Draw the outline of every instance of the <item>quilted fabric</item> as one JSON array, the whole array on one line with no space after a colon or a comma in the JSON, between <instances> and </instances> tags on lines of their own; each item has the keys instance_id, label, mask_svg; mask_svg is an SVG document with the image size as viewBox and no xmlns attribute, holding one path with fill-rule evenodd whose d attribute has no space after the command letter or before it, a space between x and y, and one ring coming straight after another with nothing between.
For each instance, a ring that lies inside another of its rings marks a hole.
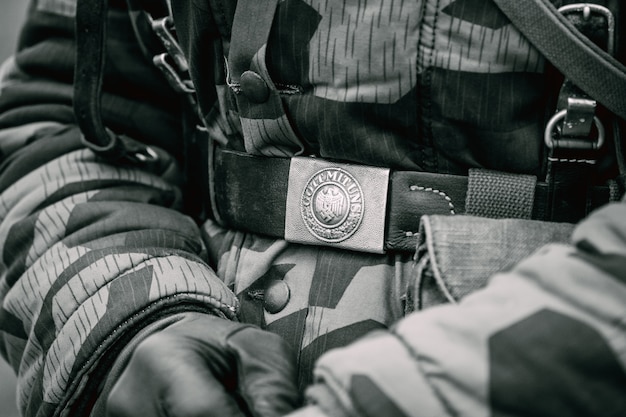
<instances>
[{"instance_id":1,"label":"quilted fabric","mask_svg":"<svg viewBox=\"0 0 626 417\"><path fill-rule=\"evenodd\" d=\"M412 292L418 283L412 253L371 254L295 244L226 228L211 220L200 224L183 212L183 131L181 99L152 64L124 2L111 1L107 63L102 104L104 120L108 128L152 145L159 155L159 163L150 170L107 163L82 146L72 110L73 32L76 0L34 0L15 58L3 68L0 93L0 351L19 376L18 401L24 417L66 415L93 402L115 356L143 328L178 313L192 310L256 324L283 337L298 351L299 383L316 405L301 412L359 415L508 415L524 411L532 415L567 414L566 401L583 391L582 381L594 378L593 365L610 377L593 387L594 394L571 404L584 415L593 415L600 400L624 411L616 394L624 385L624 204L595 214L575 231L572 245L551 246L494 279L488 289L470 294L458 304L415 313ZM206 128L212 137L230 149L268 156L309 155L389 168L465 175L471 167L534 175L541 173L541 141L546 100L552 93L546 85L543 59L490 1L470 0L281 0L264 39L257 39L242 67L257 74L247 81L228 58L244 45L232 41L235 1L172 1L178 37L188 60ZM563 380L574 381L552 405L527 400L556 388ZM534 384L549 364L553 377ZM245 91L259 85L261 79L268 91ZM243 37L256 28L245 24Z\"/></svg>"}]
</instances>

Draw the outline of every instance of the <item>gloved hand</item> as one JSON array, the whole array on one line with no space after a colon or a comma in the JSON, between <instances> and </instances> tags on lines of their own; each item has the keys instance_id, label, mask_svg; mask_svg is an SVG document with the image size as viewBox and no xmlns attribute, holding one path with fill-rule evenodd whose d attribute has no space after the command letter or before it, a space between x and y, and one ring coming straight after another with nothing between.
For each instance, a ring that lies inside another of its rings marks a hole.
<instances>
[{"instance_id":1,"label":"gloved hand","mask_svg":"<svg viewBox=\"0 0 626 417\"><path fill-rule=\"evenodd\" d=\"M299 395L296 384L295 360L289 347L279 336L255 327L200 313L189 313L181 320L149 336L138 345L110 393L107 402L107 417L192 417L224 417L245 416L266 417L283 415L292 410L298 405Z\"/></svg>"}]
</instances>

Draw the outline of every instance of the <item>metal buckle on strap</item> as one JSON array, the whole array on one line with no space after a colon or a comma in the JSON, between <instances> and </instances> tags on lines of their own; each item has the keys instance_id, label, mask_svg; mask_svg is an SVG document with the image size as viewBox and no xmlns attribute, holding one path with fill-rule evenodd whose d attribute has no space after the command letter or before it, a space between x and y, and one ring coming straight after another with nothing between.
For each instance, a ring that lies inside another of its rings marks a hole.
<instances>
[{"instance_id":1,"label":"metal buckle on strap","mask_svg":"<svg viewBox=\"0 0 626 417\"><path fill-rule=\"evenodd\" d=\"M186 94L188 97L192 106L196 105L194 94L195 90L189 74L189 65L180 45L174 33L175 29L171 9L170 3L168 2L169 15L159 18L154 18L149 12L144 12L145 17L149 23L152 29L158 37L165 50L163 53L157 54L153 57L153 63L163 73L170 84L177 92Z\"/></svg>"},{"instance_id":2,"label":"metal buckle on strap","mask_svg":"<svg viewBox=\"0 0 626 417\"><path fill-rule=\"evenodd\" d=\"M559 123L565 120L565 125L569 124L566 119L568 114L568 109L563 109L556 113L549 121L544 132L544 141L547 147L551 149L558 148L581 149L597 150L603 146L605 138L605 131L604 126L597 116L593 116L592 119L597 131L597 137L593 140L570 137L563 137L555 138L555 132L559 131L558 127Z\"/></svg>"},{"instance_id":3,"label":"metal buckle on strap","mask_svg":"<svg viewBox=\"0 0 626 417\"><path fill-rule=\"evenodd\" d=\"M558 148L596 150L602 147L605 139L605 129L600 119L595 115L597 105L596 101L566 79L562 87L561 96L567 96L566 102L560 104L562 109L556 112L549 121L544 132L544 140L547 147L551 149ZM578 13L583 22L589 21L593 14L602 16L606 22L606 50L612 56L614 52L615 19L611 11L607 8L599 5L587 3L578 3L560 7L557 11L566 16ZM596 138L591 138L594 125L596 129Z\"/></svg>"},{"instance_id":4,"label":"metal buckle on strap","mask_svg":"<svg viewBox=\"0 0 626 417\"><path fill-rule=\"evenodd\" d=\"M180 71L188 71L188 64L183 52L173 32L174 30L174 24L173 19L170 15L159 19L154 19L149 13L145 13L148 19L154 32L156 33L167 52L175 62Z\"/></svg>"},{"instance_id":5,"label":"metal buckle on strap","mask_svg":"<svg viewBox=\"0 0 626 417\"><path fill-rule=\"evenodd\" d=\"M180 93L191 94L195 94L195 89L191 80L183 78L175 68L167 59L171 57L166 52L158 55L154 56L153 61L154 65L161 70L174 90Z\"/></svg>"},{"instance_id":6,"label":"metal buckle on strap","mask_svg":"<svg viewBox=\"0 0 626 417\"><path fill-rule=\"evenodd\" d=\"M596 4L586 3L575 3L577 4L566 5L559 8L558 11L564 15L575 13L582 13L583 20L589 20L592 13L601 15L606 19L607 31L607 39L606 50L610 55L614 55L615 31L615 18L612 12L608 8Z\"/></svg>"},{"instance_id":7,"label":"metal buckle on strap","mask_svg":"<svg viewBox=\"0 0 626 417\"><path fill-rule=\"evenodd\" d=\"M315 158L296 157L291 160L285 221L285 239L291 242L332 246L354 250L378 253L384 253L385 225L390 169L375 167L335 163Z\"/></svg>"}]
</instances>

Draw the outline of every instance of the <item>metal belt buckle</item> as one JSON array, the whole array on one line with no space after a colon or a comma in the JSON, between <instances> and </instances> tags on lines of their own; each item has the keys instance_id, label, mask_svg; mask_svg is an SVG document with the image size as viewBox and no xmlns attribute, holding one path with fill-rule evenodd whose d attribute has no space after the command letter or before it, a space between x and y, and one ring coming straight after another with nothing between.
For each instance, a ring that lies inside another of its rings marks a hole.
<instances>
[{"instance_id":1,"label":"metal belt buckle","mask_svg":"<svg viewBox=\"0 0 626 417\"><path fill-rule=\"evenodd\" d=\"M606 50L609 54L613 56L615 51L615 18L611 11L607 8L596 4L584 3L578 3L562 6L557 10L564 15L575 13L581 13L584 20L587 20L591 17L592 13L603 16L606 20L607 39Z\"/></svg>"},{"instance_id":2,"label":"metal belt buckle","mask_svg":"<svg viewBox=\"0 0 626 417\"><path fill-rule=\"evenodd\" d=\"M307 157L296 157L291 160L288 185L287 206L285 221L285 238L290 242L331 246L360 251L378 253L384 253L385 227L385 219L390 169L359 165L334 163L322 159Z\"/></svg>"}]
</instances>

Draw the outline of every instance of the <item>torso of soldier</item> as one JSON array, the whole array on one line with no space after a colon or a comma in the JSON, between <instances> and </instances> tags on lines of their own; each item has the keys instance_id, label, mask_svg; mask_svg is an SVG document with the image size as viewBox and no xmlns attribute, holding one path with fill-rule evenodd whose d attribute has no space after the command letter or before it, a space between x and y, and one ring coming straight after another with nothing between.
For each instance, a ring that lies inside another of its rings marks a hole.
<instances>
[{"instance_id":1,"label":"torso of soldier","mask_svg":"<svg viewBox=\"0 0 626 417\"><path fill-rule=\"evenodd\" d=\"M191 69L204 113L209 114L209 104L203 100L216 85L220 112L214 112L209 131L218 132L231 149L268 157L313 156L330 160L396 169L467 175L468 168L477 167L531 174L539 171L539 142L545 104L542 73L544 61L494 5L463 1L309 1L290 0L278 2L276 9L261 19L252 2L248 12L256 18L253 25L237 21L234 4L213 1L209 20L206 10L174 1L178 28L186 26L210 47L191 49L191 61L206 70L207 54L224 58L213 79L199 76L201 69ZM218 275L233 287L242 304L242 318L281 334L298 350L302 385L308 383L313 363L323 351L345 344L371 330L389 326L404 315L407 289L414 284L412 253L368 254L319 246L305 246L224 229L209 221L205 226L208 236L223 240L212 255L218 265Z\"/></svg>"}]
</instances>

